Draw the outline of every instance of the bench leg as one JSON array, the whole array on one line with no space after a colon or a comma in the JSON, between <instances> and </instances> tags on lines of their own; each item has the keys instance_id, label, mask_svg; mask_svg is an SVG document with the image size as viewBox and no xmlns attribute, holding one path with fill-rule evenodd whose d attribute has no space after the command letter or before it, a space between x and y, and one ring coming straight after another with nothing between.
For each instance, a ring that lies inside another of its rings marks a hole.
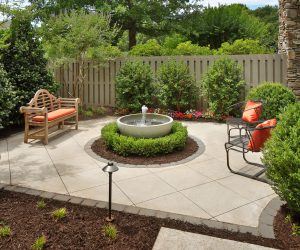
<instances>
[{"instance_id":1,"label":"bench leg","mask_svg":"<svg viewBox=\"0 0 300 250\"><path fill-rule=\"evenodd\" d=\"M79 116L78 112L77 112L75 120L75 129L78 130L78 123L79 119L78 116Z\"/></svg>"},{"instance_id":2,"label":"bench leg","mask_svg":"<svg viewBox=\"0 0 300 250\"><path fill-rule=\"evenodd\" d=\"M28 143L28 138L29 130L28 117L25 113L25 124L24 139L24 143Z\"/></svg>"},{"instance_id":3,"label":"bench leg","mask_svg":"<svg viewBox=\"0 0 300 250\"><path fill-rule=\"evenodd\" d=\"M44 138L43 142L46 146L48 143L48 117L46 113L46 116L44 128Z\"/></svg>"}]
</instances>

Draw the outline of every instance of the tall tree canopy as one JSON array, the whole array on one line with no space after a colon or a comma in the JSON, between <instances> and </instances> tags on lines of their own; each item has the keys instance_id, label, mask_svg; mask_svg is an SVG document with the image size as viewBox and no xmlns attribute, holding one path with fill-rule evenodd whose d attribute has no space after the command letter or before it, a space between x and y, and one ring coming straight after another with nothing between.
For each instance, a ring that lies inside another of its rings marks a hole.
<instances>
[{"instance_id":1,"label":"tall tree canopy","mask_svg":"<svg viewBox=\"0 0 300 250\"><path fill-rule=\"evenodd\" d=\"M103 11L110 14L113 22L116 22L121 25L123 31L128 29L129 33L129 48L133 47L136 43L136 36L137 32L153 36L172 32L174 23L175 25L174 19L178 20L187 14L192 12L201 8L200 1L202 0L195 0L191 1L187 0L112 0L108 1L86 0L30 0L40 11L40 18L46 18L55 13L57 14L66 11L83 8L89 11L94 10L99 11Z\"/></svg>"},{"instance_id":2,"label":"tall tree canopy","mask_svg":"<svg viewBox=\"0 0 300 250\"><path fill-rule=\"evenodd\" d=\"M250 14L248 9L246 6L238 4L233 4L231 5L221 5L217 7L208 7L203 10L192 13L187 17L184 23L182 32L185 32L187 37L192 41L201 45L210 45L212 49L219 48L223 42L232 42L237 39L247 38L263 40L264 37L268 35L268 26L256 17Z\"/></svg>"}]
</instances>

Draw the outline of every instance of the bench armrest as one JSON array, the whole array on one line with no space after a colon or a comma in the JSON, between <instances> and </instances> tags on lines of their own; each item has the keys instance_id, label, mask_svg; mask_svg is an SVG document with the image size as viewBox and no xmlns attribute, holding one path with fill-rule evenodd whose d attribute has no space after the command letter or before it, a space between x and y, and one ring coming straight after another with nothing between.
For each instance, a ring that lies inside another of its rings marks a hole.
<instances>
[{"instance_id":1,"label":"bench armrest","mask_svg":"<svg viewBox=\"0 0 300 250\"><path fill-rule=\"evenodd\" d=\"M78 109L78 104L80 103L80 99L78 98L58 98L57 101L59 104L60 109L62 107L72 107L76 109L77 111Z\"/></svg>"},{"instance_id":2,"label":"bench armrest","mask_svg":"<svg viewBox=\"0 0 300 250\"><path fill-rule=\"evenodd\" d=\"M31 107L22 106L21 108L20 106L20 112L26 114L40 114L42 115L48 113L48 111L46 107L41 108L37 108Z\"/></svg>"}]
</instances>

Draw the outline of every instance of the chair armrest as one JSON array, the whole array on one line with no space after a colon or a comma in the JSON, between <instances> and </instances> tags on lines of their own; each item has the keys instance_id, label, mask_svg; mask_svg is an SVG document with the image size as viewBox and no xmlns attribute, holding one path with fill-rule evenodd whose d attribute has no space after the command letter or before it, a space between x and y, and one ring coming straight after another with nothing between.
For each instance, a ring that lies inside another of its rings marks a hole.
<instances>
[{"instance_id":1,"label":"chair armrest","mask_svg":"<svg viewBox=\"0 0 300 250\"><path fill-rule=\"evenodd\" d=\"M20 112L26 114L40 114L42 115L48 113L48 111L46 107L41 108L37 108L31 107L22 106L21 108L20 106Z\"/></svg>"}]
</instances>

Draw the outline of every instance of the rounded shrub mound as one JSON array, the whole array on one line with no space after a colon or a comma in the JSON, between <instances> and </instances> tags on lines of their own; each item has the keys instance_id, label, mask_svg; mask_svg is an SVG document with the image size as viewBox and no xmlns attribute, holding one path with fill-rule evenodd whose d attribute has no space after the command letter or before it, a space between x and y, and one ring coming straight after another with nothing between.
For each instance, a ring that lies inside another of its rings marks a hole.
<instances>
[{"instance_id":1,"label":"rounded shrub mound","mask_svg":"<svg viewBox=\"0 0 300 250\"><path fill-rule=\"evenodd\" d=\"M245 83L242 77L242 70L240 66L235 62L231 59L227 58L222 58L214 62L214 63L208 70L208 72L204 76L202 82L202 87L203 95L207 98L209 106L209 110L216 118L220 118L225 115L227 115L234 109L230 106L238 102L240 98L241 91Z\"/></svg>"},{"instance_id":2,"label":"rounded shrub mound","mask_svg":"<svg viewBox=\"0 0 300 250\"><path fill-rule=\"evenodd\" d=\"M187 132L187 128L180 123L174 122L171 133L167 136L156 138L136 138L128 136L121 135L119 131L116 123L111 123L102 128L101 135L107 147L116 153L123 156L136 155L148 157L153 156L170 153L176 151L182 150L185 146L188 134Z\"/></svg>"},{"instance_id":3,"label":"rounded shrub mound","mask_svg":"<svg viewBox=\"0 0 300 250\"><path fill-rule=\"evenodd\" d=\"M264 100L263 112L261 118L266 119L279 118L280 113L282 112L284 108L291 104L296 102L296 97L294 93L287 87L279 83L266 82L250 90L246 98L248 100Z\"/></svg>"},{"instance_id":4,"label":"rounded shrub mound","mask_svg":"<svg viewBox=\"0 0 300 250\"><path fill-rule=\"evenodd\" d=\"M157 94L159 103L162 108L170 109L178 111L185 111L191 108L195 108L197 100L199 99L199 89L193 77L189 72L188 67L184 63L180 63L175 61L170 61L163 64L160 69L158 73L157 90Z\"/></svg>"},{"instance_id":5,"label":"rounded shrub mound","mask_svg":"<svg viewBox=\"0 0 300 250\"><path fill-rule=\"evenodd\" d=\"M267 168L267 176L274 182L273 187L275 191L282 199L286 201L289 208L294 215L300 215L300 104L299 102L289 105L284 113L280 116L280 120L277 126L273 131L270 139L266 144L263 153L263 161Z\"/></svg>"},{"instance_id":6,"label":"rounded shrub mound","mask_svg":"<svg viewBox=\"0 0 300 250\"><path fill-rule=\"evenodd\" d=\"M153 80L152 73L151 69L149 65L144 65L142 62L138 61L136 62L126 62L122 67L116 77L116 97L117 107L121 109L129 109L129 111L136 112L141 110L142 105L147 105L151 107L153 90L154 90L152 82Z\"/></svg>"}]
</instances>

